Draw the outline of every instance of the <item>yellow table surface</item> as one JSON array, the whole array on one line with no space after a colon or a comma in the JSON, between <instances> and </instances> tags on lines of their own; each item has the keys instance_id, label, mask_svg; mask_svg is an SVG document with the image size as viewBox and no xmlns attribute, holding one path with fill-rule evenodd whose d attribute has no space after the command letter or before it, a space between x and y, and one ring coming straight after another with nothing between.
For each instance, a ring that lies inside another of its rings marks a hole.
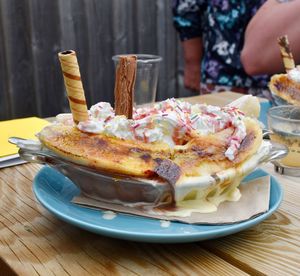
<instances>
[{"instance_id":1,"label":"yellow table surface","mask_svg":"<svg viewBox=\"0 0 300 276\"><path fill-rule=\"evenodd\" d=\"M18 152L18 148L14 145L8 142L8 137L18 137L26 139L32 139L36 140L35 134L39 132L43 127L50 123L46 121L46 120L34 117L27 118L17 119L14 120L0 121L0 158L6 156L15 154Z\"/></svg>"}]
</instances>

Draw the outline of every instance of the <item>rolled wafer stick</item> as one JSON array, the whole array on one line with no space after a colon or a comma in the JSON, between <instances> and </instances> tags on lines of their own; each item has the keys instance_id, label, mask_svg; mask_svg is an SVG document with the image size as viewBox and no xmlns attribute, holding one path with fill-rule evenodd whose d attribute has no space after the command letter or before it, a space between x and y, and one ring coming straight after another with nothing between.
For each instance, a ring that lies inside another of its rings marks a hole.
<instances>
[{"instance_id":1,"label":"rolled wafer stick","mask_svg":"<svg viewBox=\"0 0 300 276\"><path fill-rule=\"evenodd\" d=\"M128 119L132 119L133 107L134 89L135 81L136 77L137 57L133 55L128 56L124 55L125 56L120 56L118 64L116 70L116 74L114 94L115 98L115 115L125 115Z\"/></svg>"},{"instance_id":2,"label":"rolled wafer stick","mask_svg":"<svg viewBox=\"0 0 300 276\"><path fill-rule=\"evenodd\" d=\"M278 43L280 48L281 54L286 72L288 73L291 69L295 68L295 64L292 53L290 49L290 47L287 35L285 35L278 38Z\"/></svg>"},{"instance_id":3,"label":"rolled wafer stick","mask_svg":"<svg viewBox=\"0 0 300 276\"><path fill-rule=\"evenodd\" d=\"M60 52L58 55L63 73L65 86L67 91L70 108L72 113L74 122L77 124L84 121L88 120L89 117L87 107L85 96L80 74L79 67L75 51L71 50L67 50L69 51Z\"/></svg>"}]
</instances>

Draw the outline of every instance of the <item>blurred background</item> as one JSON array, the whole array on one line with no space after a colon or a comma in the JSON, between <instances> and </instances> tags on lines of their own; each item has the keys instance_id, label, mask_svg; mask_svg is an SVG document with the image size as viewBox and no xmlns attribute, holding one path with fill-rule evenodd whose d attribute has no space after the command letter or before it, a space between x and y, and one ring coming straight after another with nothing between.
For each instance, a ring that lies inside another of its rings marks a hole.
<instances>
[{"instance_id":1,"label":"blurred background","mask_svg":"<svg viewBox=\"0 0 300 276\"><path fill-rule=\"evenodd\" d=\"M167 0L24 0L0 0L0 120L31 116L47 117L69 111L64 85L57 53L64 50L71 49L76 50L87 100L89 107L99 101L108 101L113 103L114 75L114 65L111 57L116 54L129 53L140 53L160 55L164 58L160 68L159 82L157 93L157 101L170 97L177 97L192 96L191 92L184 89L182 77L183 70L181 49L178 37L173 27L171 5L172 1Z\"/></svg>"}]
</instances>

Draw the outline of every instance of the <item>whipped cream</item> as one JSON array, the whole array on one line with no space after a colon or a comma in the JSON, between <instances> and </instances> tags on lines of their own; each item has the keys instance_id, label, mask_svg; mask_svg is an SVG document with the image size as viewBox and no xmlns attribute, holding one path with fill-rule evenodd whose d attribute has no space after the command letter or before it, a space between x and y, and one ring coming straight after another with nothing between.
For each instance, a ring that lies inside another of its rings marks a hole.
<instances>
[{"instance_id":1,"label":"whipped cream","mask_svg":"<svg viewBox=\"0 0 300 276\"><path fill-rule=\"evenodd\" d=\"M73 117L71 113L61 113L63 114L58 114L56 117L56 122L61 123L65 125L74 125Z\"/></svg>"},{"instance_id":2,"label":"whipped cream","mask_svg":"<svg viewBox=\"0 0 300 276\"><path fill-rule=\"evenodd\" d=\"M296 82L300 83L300 66L296 66L298 67L292 69L289 71L288 72L288 77L295 82Z\"/></svg>"},{"instance_id":3,"label":"whipped cream","mask_svg":"<svg viewBox=\"0 0 300 276\"><path fill-rule=\"evenodd\" d=\"M91 107L89 113L89 120L84 122L80 122L77 126L81 131L85 132L98 134L101 133L113 137L123 139L144 141L149 143L158 142L162 142L166 143L171 147L183 144L188 141L190 136L194 133L202 135L212 134L231 127L234 130L229 140L227 149L224 155L230 160L234 160L242 141L246 135L246 128L243 122L244 115L240 110L235 107L230 106L220 107L203 104L197 104L193 105L172 98L156 104L152 107L139 108L134 110L132 119L128 119L124 116L115 115L114 111L110 104L105 102L101 102ZM59 115L56 120L67 125L70 123L70 118L66 115Z\"/></svg>"}]
</instances>

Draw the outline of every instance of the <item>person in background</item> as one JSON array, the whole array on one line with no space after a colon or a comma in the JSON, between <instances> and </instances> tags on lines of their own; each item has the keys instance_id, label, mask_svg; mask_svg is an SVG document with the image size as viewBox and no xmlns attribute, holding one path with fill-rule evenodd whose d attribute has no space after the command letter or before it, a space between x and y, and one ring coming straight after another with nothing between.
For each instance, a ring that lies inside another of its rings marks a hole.
<instances>
[{"instance_id":1,"label":"person in background","mask_svg":"<svg viewBox=\"0 0 300 276\"><path fill-rule=\"evenodd\" d=\"M300 61L300 0L206 0L173 0L173 21L182 41L184 58L184 84L186 88L196 91L200 91L201 94L229 90L261 96L269 97L267 86L271 74L284 71L282 60L276 38L287 33L296 63Z\"/></svg>"}]
</instances>

